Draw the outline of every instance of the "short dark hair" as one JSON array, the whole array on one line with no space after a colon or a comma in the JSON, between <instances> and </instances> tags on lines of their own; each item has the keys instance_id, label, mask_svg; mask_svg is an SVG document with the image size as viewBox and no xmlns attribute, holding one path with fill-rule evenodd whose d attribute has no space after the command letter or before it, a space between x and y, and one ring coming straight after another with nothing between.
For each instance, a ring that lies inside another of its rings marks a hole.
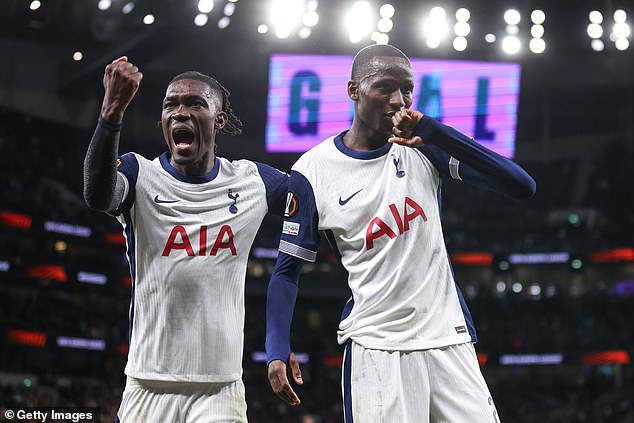
<instances>
[{"instance_id":1,"label":"short dark hair","mask_svg":"<svg viewBox=\"0 0 634 423\"><path fill-rule=\"evenodd\" d=\"M220 131L222 133L229 135L239 135L242 131L243 126L240 118L236 116L232 109L229 99L230 93L227 89L214 78L206 74L196 71L186 71L177 75L170 81L169 85L180 80L196 80L207 84L210 88L218 93L222 100L221 108L226 114L228 118L226 123Z\"/></svg>"},{"instance_id":2,"label":"short dark hair","mask_svg":"<svg viewBox=\"0 0 634 423\"><path fill-rule=\"evenodd\" d=\"M351 80L358 80L363 76L367 69L367 65L376 57L395 57L403 59L409 63L409 58L399 49L391 45L385 44L375 44L363 48L355 55L352 66L351 75Z\"/></svg>"}]
</instances>

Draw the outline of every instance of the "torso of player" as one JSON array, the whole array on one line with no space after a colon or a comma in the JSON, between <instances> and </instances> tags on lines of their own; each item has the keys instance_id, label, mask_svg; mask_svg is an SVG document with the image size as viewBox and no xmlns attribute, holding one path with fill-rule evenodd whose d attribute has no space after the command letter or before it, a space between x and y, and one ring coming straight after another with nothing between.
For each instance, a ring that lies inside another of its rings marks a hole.
<instances>
[{"instance_id":1,"label":"torso of player","mask_svg":"<svg viewBox=\"0 0 634 423\"><path fill-rule=\"evenodd\" d=\"M240 377L243 342L245 272L249 251L261 222L267 212L266 190L255 165L246 161L230 162L224 159L218 160L219 172L212 180L194 183L177 179L164 168L159 159L149 161L137 155L139 166L134 203L128 213L123 216L134 283L133 302L131 309L131 345L125 374L142 379L208 382L231 381Z\"/></svg>"},{"instance_id":2,"label":"torso of player","mask_svg":"<svg viewBox=\"0 0 634 423\"><path fill-rule=\"evenodd\" d=\"M340 324L339 341L343 343L350 338L368 348L392 350L410 350L431 348L469 341L465 320L458 296L444 242L440 217L439 194L440 174L420 150L389 144L374 154L366 154L361 158L345 154L337 148L334 141L326 141L302 158L294 169L303 174L311 184L314 192L319 219L319 230L330 231L342 258L342 263L349 273L349 283L354 304L350 313Z\"/></svg>"}]
</instances>

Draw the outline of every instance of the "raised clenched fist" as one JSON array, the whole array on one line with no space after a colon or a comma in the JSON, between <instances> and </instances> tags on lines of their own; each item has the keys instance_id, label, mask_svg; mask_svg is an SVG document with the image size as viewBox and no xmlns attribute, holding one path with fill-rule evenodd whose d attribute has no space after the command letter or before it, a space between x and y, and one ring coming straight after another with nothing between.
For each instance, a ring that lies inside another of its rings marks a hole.
<instances>
[{"instance_id":1,"label":"raised clenched fist","mask_svg":"<svg viewBox=\"0 0 634 423\"><path fill-rule=\"evenodd\" d=\"M125 111L137 92L143 75L136 66L129 62L127 56L122 56L106 66L103 79L103 85L105 91L101 109L101 116L108 121L114 123L121 123Z\"/></svg>"}]
</instances>

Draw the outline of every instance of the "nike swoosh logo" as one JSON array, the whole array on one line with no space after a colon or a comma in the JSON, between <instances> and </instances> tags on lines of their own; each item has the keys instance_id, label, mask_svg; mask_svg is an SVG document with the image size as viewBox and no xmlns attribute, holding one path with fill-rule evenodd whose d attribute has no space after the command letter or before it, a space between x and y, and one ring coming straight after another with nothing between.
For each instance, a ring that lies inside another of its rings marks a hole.
<instances>
[{"instance_id":1,"label":"nike swoosh logo","mask_svg":"<svg viewBox=\"0 0 634 423\"><path fill-rule=\"evenodd\" d=\"M154 199L154 202L158 204L170 203L174 203L180 201L178 200L161 200L157 194Z\"/></svg>"},{"instance_id":2,"label":"nike swoosh logo","mask_svg":"<svg viewBox=\"0 0 634 423\"><path fill-rule=\"evenodd\" d=\"M355 196L360 192L364 189L363 188L354 193L350 196L344 200L341 199L341 197L339 197L339 205L343 206L344 205L348 202Z\"/></svg>"}]
</instances>

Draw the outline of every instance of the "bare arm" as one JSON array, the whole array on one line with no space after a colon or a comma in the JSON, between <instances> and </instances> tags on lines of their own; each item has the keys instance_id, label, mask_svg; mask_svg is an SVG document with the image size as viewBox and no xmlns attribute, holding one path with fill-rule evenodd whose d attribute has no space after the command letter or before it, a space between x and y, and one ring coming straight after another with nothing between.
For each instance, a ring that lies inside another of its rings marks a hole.
<instances>
[{"instance_id":1,"label":"bare arm","mask_svg":"<svg viewBox=\"0 0 634 423\"><path fill-rule=\"evenodd\" d=\"M108 211L116 209L122 201L125 190L125 184L123 178L117 175L117 160L120 130L125 110L137 92L142 76L137 67L129 62L127 57L123 56L106 66L103 79L104 94L99 121L97 127L89 145L84 162L84 197L88 206L97 210Z\"/></svg>"}]
</instances>

